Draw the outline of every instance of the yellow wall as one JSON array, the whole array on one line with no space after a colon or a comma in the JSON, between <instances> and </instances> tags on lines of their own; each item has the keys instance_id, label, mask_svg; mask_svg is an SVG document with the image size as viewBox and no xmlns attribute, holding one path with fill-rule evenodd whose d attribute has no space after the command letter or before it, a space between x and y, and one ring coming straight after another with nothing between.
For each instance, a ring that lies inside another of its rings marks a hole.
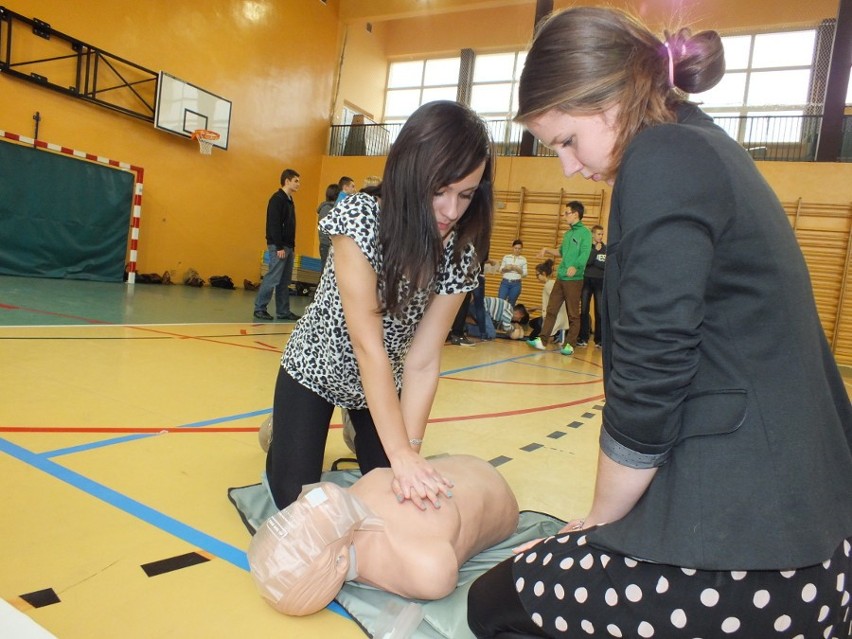
<instances>
[{"instance_id":1,"label":"yellow wall","mask_svg":"<svg viewBox=\"0 0 852 639\"><path fill-rule=\"evenodd\" d=\"M162 70L233 102L229 151L214 149L212 157L200 156L196 142L155 129L152 124L0 74L0 129L32 137L34 112L41 112L40 139L142 166L145 177L139 248L139 267L142 272L174 270L179 278L189 266L206 276L226 273L239 283L243 278L258 279L260 254L264 248L265 211L268 198L276 190L281 170L290 166L302 174L302 189L295 199L299 218L297 252L314 252L316 196L322 155L326 152L337 58L338 30L338 2L222 0L199 2L93 0L70 4L65 0L7 0L2 4L11 11L48 22L54 29L153 70Z\"/></svg>"},{"instance_id":2,"label":"yellow wall","mask_svg":"<svg viewBox=\"0 0 852 639\"><path fill-rule=\"evenodd\" d=\"M380 121L383 114L388 63L385 51L385 43L387 28L384 24L372 25L372 32L368 31L366 23L360 22L343 26L342 54L340 64L340 83L335 97L334 124L341 124L342 107L346 105L376 121Z\"/></svg>"},{"instance_id":3,"label":"yellow wall","mask_svg":"<svg viewBox=\"0 0 852 639\"><path fill-rule=\"evenodd\" d=\"M436 56L457 54L460 48L467 47L480 51L492 49L509 49L525 47L531 38L535 15L535 2L528 2L494 9L478 9L388 21L387 56L398 59L420 56ZM824 19L837 17L838 0L813 0L809 2L779 2L775 0L706 0L697 2L681 0L589 0L583 4L594 4L624 8L637 14L651 26L660 30L669 27L689 26L694 29L716 29L724 34L747 30L814 26ZM575 0L556 0L553 6L557 10L576 5Z\"/></svg>"},{"instance_id":4,"label":"yellow wall","mask_svg":"<svg viewBox=\"0 0 852 639\"><path fill-rule=\"evenodd\" d=\"M384 158L325 158L330 123L336 122L345 103L382 118L387 59L472 48L482 51L523 47L532 31L534 1L506 0L497 8L476 10L479 2L442 0L431 6L455 5L457 11L440 16L373 22L371 34L365 29L372 12L400 4L401 0L329 0L327 5L311 0L222 0L171 2L156 0L134 3L123 0L91 0L71 6L66 0L5 0L8 10L47 21L57 30L153 70L163 70L233 102L229 151L214 150L211 158L199 155L195 142L154 129L151 124L0 74L0 129L32 136L34 112L41 113L40 139L142 166L146 171L139 248L139 269L144 272L172 270L179 278L189 266L206 276L228 273L234 280L257 279L259 257L264 245L265 206L283 168L292 167L302 174L302 190L295 196L298 218L297 254L318 255L314 213L327 185L344 174L353 176L360 187L367 175L381 175ZM778 3L774 0L706 0L702 6L680 0L644 0L640 4L653 14L683 6L717 26L810 23L836 14L836 0L816 0L806 3ZM565 183L555 161L505 158L498 162L497 189L557 190ZM813 189L824 197L836 192L834 171L850 182L846 168L770 163L773 172L787 172L776 186L796 192ZM577 192L594 187L577 178L566 189ZM569 3L557 0L557 9Z\"/></svg>"}]
</instances>

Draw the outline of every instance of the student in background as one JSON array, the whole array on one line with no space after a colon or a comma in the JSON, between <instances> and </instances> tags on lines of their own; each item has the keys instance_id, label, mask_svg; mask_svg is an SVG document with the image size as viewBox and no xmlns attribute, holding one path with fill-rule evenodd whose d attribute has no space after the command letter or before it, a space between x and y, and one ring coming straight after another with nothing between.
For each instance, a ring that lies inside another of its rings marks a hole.
<instances>
[{"instance_id":1,"label":"student in background","mask_svg":"<svg viewBox=\"0 0 852 639\"><path fill-rule=\"evenodd\" d=\"M317 210L318 221L321 221L331 210L335 204L340 191L340 185L333 183L328 185L326 190L325 199L319 206ZM318 229L321 264L321 270L324 271L331 242L330 237L320 229Z\"/></svg>"},{"instance_id":2,"label":"student in background","mask_svg":"<svg viewBox=\"0 0 852 639\"><path fill-rule=\"evenodd\" d=\"M502 277L498 292L498 298L507 300L511 306L515 305L522 291L522 278L527 275L527 260L521 253L523 246L523 242L519 239L515 239L512 244L512 253L504 256L500 266L500 270Z\"/></svg>"},{"instance_id":3,"label":"student in background","mask_svg":"<svg viewBox=\"0 0 852 639\"><path fill-rule=\"evenodd\" d=\"M601 348L602 340L601 308L604 271L606 256L606 245L603 241L604 229L599 225L595 225L591 228L592 238L592 245L591 250L584 274L584 282L581 297L581 312L580 331L577 343L577 347L587 347L593 331L596 348ZM590 310L591 300L594 304L594 327L591 326Z\"/></svg>"}]
</instances>

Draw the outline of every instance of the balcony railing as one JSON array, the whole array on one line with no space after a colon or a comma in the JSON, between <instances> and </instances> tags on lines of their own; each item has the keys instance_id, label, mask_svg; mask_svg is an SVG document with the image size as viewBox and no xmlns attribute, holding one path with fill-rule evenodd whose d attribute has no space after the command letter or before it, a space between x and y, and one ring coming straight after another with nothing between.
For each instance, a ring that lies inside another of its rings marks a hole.
<instances>
[{"instance_id":1,"label":"balcony railing","mask_svg":"<svg viewBox=\"0 0 852 639\"><path fill-rule=\"evenodd\" d=\"M756 160L809 162L814 160L822 117L818 115L754 115L750 116L721 116L713 118L717 124L742 145ZM404 123L369 123L331 126L329 155L386 155ZM487 124L499 156L518 157L523 128L510 120L489 120ZM845 116L843 123L843 139L840 162L852 162L852 116ZM535 141L532 154L540 157L555 156L554 152Z\"/></svg>"}]
</instances>

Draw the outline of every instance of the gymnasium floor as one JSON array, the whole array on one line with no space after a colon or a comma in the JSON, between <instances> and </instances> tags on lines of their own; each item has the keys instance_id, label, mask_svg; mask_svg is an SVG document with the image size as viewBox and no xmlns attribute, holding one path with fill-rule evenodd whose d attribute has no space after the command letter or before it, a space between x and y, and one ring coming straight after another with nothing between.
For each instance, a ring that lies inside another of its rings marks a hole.
<instances>
[{"instance_id":1,"label":"gymnasium floor","mask_svg":"<svg viewBox=\"0 0 852 639\"><path fill-rule=\"evenodd\" d=\"M294 324L251 322L254 293L182 286L127 285L0 276L0 486L2 558L0 565L0 637L77 639L224 638L247 636L364 638L355 622L328 610L308 618L290 619L275 612L256 595L246 567L247 532L226 495L227 488L257 483L265 461L255 432L269 411L280 353ZM470 453L492 461L515 489L522 509L544 511L565 519L583 513L590 502L602 403L600 351L580 348L574 357L531 351L525 344L499 340L469 348L446 345L442 353L442 376L423 453ZM343 442L336 412L326 454L326 466L350 453ZM307 298L293 297L293 309L300 312Z\"/></svg>"}]
</instances>

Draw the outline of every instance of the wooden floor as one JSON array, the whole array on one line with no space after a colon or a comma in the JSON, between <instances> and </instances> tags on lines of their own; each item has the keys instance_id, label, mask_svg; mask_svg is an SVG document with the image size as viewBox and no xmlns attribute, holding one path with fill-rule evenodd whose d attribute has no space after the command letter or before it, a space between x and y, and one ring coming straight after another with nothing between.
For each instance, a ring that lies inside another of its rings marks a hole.
<instances>
[{"instance_id":1,"label":"wooden floor","mask_svg":"<svg viewBox=\"0 0 852 639\"><path fill-rule=\"evenodd\" d=\"M293 324L252 322L253 292L185 287L0 277L0 486L2 557L0 564L0 637L82 639L285 637L365 637L355 622L331 610L297 620L275 613L255 594L244 557L249 535L226 496L226 489L258 482L265 461L255 432L271 408L272 391L281 352ZM583 513L590 502L603 396L599 350L585 347L570 357L530 350L524 343L499 340L470 347L445 346L442 355L442 376L423 453L469 453L491 460L517 492L521 508L547 512L564 519ZM348 455L335 412L325 464ZM293 309L300 312L307 298L294 297Z\"/></svg>"}]
</instances>

